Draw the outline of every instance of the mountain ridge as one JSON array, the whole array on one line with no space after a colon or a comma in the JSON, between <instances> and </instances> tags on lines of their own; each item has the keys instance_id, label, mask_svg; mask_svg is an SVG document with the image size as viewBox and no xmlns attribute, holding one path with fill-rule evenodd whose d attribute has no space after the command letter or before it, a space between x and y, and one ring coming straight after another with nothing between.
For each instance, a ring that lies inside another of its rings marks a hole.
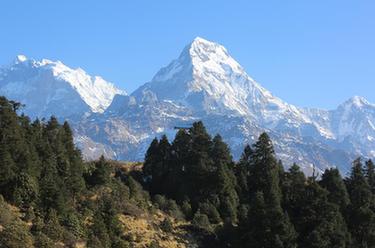
<instances>
[{"instance_id":1,"label":"mountain ridge","mask_svg":"<svg viewBox=\"0 0 375 248\"><path fill-rule=\"evenodd\" d=\"M175 133L174 126L188 125L197 120L203 120L212 134L221 133L232 149L235 157L239 157L245 144L254 142L256 136L265 131L271 134L278 156L289 166L294 162L300 163L305 172L311 172L314 164L321 170L330 166L341 167L342 171L347 171L353 158L358 155L368 156L375 155L375 106L362 97L354 96L343 103L333 110L328 110L309 108L301 108L283 101L264 88L247 74L240 64L236 61L222 45L197 37L183 49L178 57L166 66L161 68L150 81L141 86L129 95L123 92L112 94L110 104L98 111L88 110L79 112L80 118L73 118L68 115L62 117L68 118L72 121L77 143L81 148L86 158L94 158L103 153L112 158L135 160L141 159L151 138L166 133L171 139ZM29 61L24 55L18 58L18 64L23 64ZM0 94L4 93L0 76ZM53 63L45 60L44 63Z\"/></svg>"},{"instance_id":2,"label":"mountain ridge","mask_svg":"<svg viewBox=\"0 0 375 248\"><path fill-rule=\"evenodd\" d=\"M75 110L73 105L68 107L73 107L74 111L68 111L69 114L62 116L67 117L72 113L77 112L81 114L88 111L97 112L103 112L110 104L115 94L126 94L125 92L117 88L111 83L98 76L90 76L82 68L73 69L67 66L60 61L54 61L47 59L37 60L29 59L24 55L17 55L13 63L5 67L0 68L0 92L5 92L5 95L9 96L17 100L28 100L36 94L38 89L49 88L43 95L37 95L46 99L38 99L39 104L49 105L51 101L61 103L60 99L69 98L69 95L75 95L73 100L80 107ZM47 111L44 114L42 110L31 115L34 116L53 114L53 110ZM24 78L18 78L19 74L28 75Z\"/></svg>"}]
</instances>

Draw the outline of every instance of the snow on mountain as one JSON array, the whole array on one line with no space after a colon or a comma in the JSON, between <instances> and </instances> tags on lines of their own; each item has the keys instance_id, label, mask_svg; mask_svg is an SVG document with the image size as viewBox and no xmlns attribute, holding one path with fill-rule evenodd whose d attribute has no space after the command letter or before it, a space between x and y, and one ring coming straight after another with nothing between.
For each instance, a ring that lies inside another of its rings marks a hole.
<instances>
[{"instance_id":1,"label":"snow on mountain","mask_svg":"<svg viewBox=\"0 0 375 248\"><path fill-rule=\"evenodd\" d=\"M309 119L297 108L284 102L280 99L274 96L251 78L247 74L241 66L232 58L224 47L216 43L208 41L198 37L184 49L179 58L171 62L168 66L161 69L154 77L151 82L147 83L132 94L137 97L141 96L143 92L149 91L153 92L158 99L169 100L175 101L194 108L198 111L204 110L206 113L225 114L229 114L250 117L263 123L270 128L277 126L279 122L287 117L289 123L308 123Z\"/></svg>"},{"instance_id":2,"label":"snow on mountain","mask_svg":"<svg viewBox=\"0 0 375 248\"><path fill-rule=\"evenodd\" d=\"M10 98L26 104L26 112L34 117L45 117L53 114L63 117L84 113L89 111L96 112L102 112L111 104L113 97L117 94L124 94L126 93L118 89L112 84L97 76L92 77L80 68L76 69L71 69L59 61L53 61L45 59L38 61L30 59L23 55L18 55L12 65L0 69L0 94L5 95Z\"/></svg>"},{"instance_id":3,"label":"snow on mountain","mask_svg":"<svg viewBox=\"0 0 375 248\"><path fill-rule=\"evenodd\" d=\"M296 161L306 173L311 173L315 164L321 171L332 166L339 167L344 173L348 170L352 159L359 155L368 156L375 156L375 106L362 97L353 97L334 110L308 109L300 108L285 102L272 94L249 76L244 69L228 52L222 45L198 37L185 47L179 57L157 72L150 82L144 84L131 94L127 95L99 77L90 77L81 69L71 69L58 61L54 62L49 60L35 61L19 55L13 65L0 70L0 93L12 99L25 103L32 116L46 116L53 114L59 117L68 117L79 114L79 118L70 118L75 135L75 141L87 159L97 158L102 154L112 158L127 160L141 160L152 138L166 134L171 140L175 134L174 126L190 126L194 121L202 120L212 135L219 133L230 146L235 158L239 157L245 144L253 143L262 132L266 131L271 135L277 155L287 167Z\"/></svg>"},{"instance_id":4,"label":"snow on mountain","mask_svg":"<svg viewBox=\"0 0 375 248\"><path fill-rule=\"evenodd\" d=\"M142 159L143 153L152 138L163 133L169 134L172 139L174 134L173 127L177 125L189 125L196 120L203 120L211 134L220 133L229 144L236 158L240 155L245 144L254 142L258 135L264 131L269 132L273 138L278 156L289 165L294 162L300 163L306 172L311 172L313 163L322 169L332 166L341 166L352 158L351 154L331 145L336 145L330 124L330 114L324 111L299 108L289 104L274 96L251 78L239 64L229 54L223 46L197 37L184 49L178 58L165 67L159 70L150 82L146 83L129 96L117 96L102 116L91 123L107 122L105 128L98 125L94 127L104 132L96 139L107 144L121 147L125 143L120 140L113 142L110 137L111 129L108 124L121 122L128 127L127 131L135 138L131 148L127 147L126 151L115 148L118 159ZM81 125L86 126L85 120ZM338 158L335 154L340 154ZM141 154L140 158L136 157Z\"/></svg>"}]
</instances>

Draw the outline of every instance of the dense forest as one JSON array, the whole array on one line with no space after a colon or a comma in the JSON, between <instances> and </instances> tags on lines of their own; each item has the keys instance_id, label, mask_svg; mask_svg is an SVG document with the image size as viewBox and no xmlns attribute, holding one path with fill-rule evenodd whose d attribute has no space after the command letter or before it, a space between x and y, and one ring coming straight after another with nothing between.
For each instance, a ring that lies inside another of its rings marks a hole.
<instances>
[{"instance_id":1,"label":"dense forest","mask_svg":"<svg viewBox=\"0 0 375 248\"><path fill-rule=\"evenodd\" d=\"M234 161L227 146L219 135L212 138L207 132L202 122L197 122L189 129L180 129L171 143L165 135L160 139L154 138L147 151L143 165L127 166L120 162L109 161L102 157L97 161L83 162L80 151L74 145L72 131L67 122L60 124L56 118L32 121L26 116L18 114L23 106L0 96L0 247L182 247L193 247L310 248L348 247L369 248L375 247L375 167L372 161L354 160L350 174L343 178L336 168L327 169L322 175L306 177L295 163L286 172L281 162L276 159L272 143L268 135L263 132L255 144L246 146L239 161ZM150 224L147 230L151 234L131 232L141 218Z\"/></svg>"}]
</instances>

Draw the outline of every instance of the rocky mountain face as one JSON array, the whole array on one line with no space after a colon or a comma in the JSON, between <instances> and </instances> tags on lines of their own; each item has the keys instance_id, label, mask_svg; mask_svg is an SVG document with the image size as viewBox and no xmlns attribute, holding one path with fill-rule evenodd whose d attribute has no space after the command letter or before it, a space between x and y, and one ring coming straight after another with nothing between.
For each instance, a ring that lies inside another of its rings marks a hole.
<instances>
[{"instance_id":1,"label":"rocky mountain face","mask_svg":"<svg viewBox=\"0 0 375 248\"><path fill-rule=\"evenodd\" d=\"M65 66L60 62L52 62L48 60L36 61L20 58L11 66L0 71L0 94L27 104L25 111L34 116L47 116L51 114L70 120L75 132L75 141L81 148L86 158L91 159L104 154L108 157L124 160L141 160L152 138L166 133L171 139L176 131L174 126L189 126L195 121L202 120L212 135L220 133L230 146L235 157L239 157L245 144L254 142L260 133L265 131L270 134L274 142L277 154L287 168L294 162L298 163L306 173L311 173L314 165L321 170L331 166L337 166L345 173L350 166L350 161L359 155L371 157L375 155L375 106L360 97L353 97L334 110L306 109L291 105L274 96L251 78L245 71L229 54L223 46L198 37L182 50L180 56L158 72L150 82L144 84L131 94L127 95L99 77L89 77L82 69L73 70ZM39 97L35 97L35 92L39 92Z\"/></svg>"}]
</instances>

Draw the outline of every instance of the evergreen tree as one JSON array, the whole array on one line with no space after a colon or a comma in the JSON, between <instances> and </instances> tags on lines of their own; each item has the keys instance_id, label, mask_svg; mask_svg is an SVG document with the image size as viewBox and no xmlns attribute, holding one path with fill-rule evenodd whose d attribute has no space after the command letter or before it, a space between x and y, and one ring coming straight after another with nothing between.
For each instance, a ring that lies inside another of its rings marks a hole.
<instances>
[{"instance_id":1,"label":"evergreen tree","mask_svg":"<svg viewBox=\"0 0 375 248\"><path fill-rule=\"evenodd\" d=\"M181 128L177 133L173 141L171 146L170 163L170 171L169 176L166 181L168 190L167 195L175 199L179 202L186 200L189 189L188 187L189 183L186 177L186 168L188 168L190 163L191 147L191 137L187 131Z\"/></svg>"},{"instance_id":2,"label":"evergreen tree","mask_svg":"<svg viewBox=\"0 0 375 248\"><path fill-rule=\"evenodd\" d=\"M211 154L215 169L213 173L214 182L212 183L212 187L211 192L218 195L220 203L218 207L220 214L223 219L233 223L237 222L237 210L239 203L238 195L235 189L236 187L236 179L233 170L233 164L232 158L230 154L229 148L223 141L220 135L216 135L213 140L213 144Z\"/></svg>"},{"instance_id":3,"label":"evergreen tree","mask_svg":"<svg viewBox=\"0 0 375 248\"><path fill-rule=\"evenodd\" d=\"M15 181L14 191L13 196L13 200L17 205L23 209L27 209L31 207L32 205L36 205L36 202L39 196L38 194L39 192L38 185L35 179L28 174L23 172L20 172Z\"/></svg>"},{"instance_id":4,"label":"evergreen tree","mask_svg":"<svg viewBox=\"0 0 375 248\"><path fill-rule=\"evenodd\" d=\"M328 200L332 203L335 204L340 207L341 212L345 214L347 207L349 203L349 198L345 184L340 174L338 169L334 168L330 168L332 169L326 169L319 184L329 192L328 196Z\"/></svg>"},{"instance_id":5,"label":"evergreen tree","mask_svg":"<svg viewBox=\"0 0 375 248\"><path fill-rule=\"evenodd\" d=\"M93 223L91 227L90 228L90 233L88 241L88 247L108 248L111 246L111 242L106 225L103 218L101 213L100 212L96 212L93 218Z\"/></svg>"},{"instance_id":6,"label":"evergreen tree","mask_svg":"<svg viewBox=\"0 0 375 248\"><path fill-rule=\"evenodd\" d=\"M64 197L63 190L61 187L61 181L58 177L57 170L54 163L50 160L46 161L43 170L40 183L40 195L41 201L40 203L42 208L47 212L51 209L54 209L61 213L66 209L66 200Z\"/></svg>"},{"instance_id":7,"label":"evergreen tree","mask_svg":"<svg viewBox=\"0 0 375 248\"><path fill-rule=\"evenodd\" d=\"M98 159L100 160L96 161L94 165L95 167L89 180L90 184L93 185L102 185L107 184L110 180L110 174L111 170L110 165L106 160L103 155Z\"/></svg>"},{"instance_id":8,"label":"evergreen tree","mask_svg":"<svg viewBox=\"0 0 375 248\"><path fill-rule=\"evenodd\" d=\"M301 202L305 196L305 192L306 178L303 172L302 172L297 164L293 164L293 166L289 168L289 171L285 173L283 177L282 188L282 196L283 194L282 203L283 208L287 211L293 224L296 219L301 218Z\"/></svg>"},{"instance_id":9,"label":"evergreen tree","mask_svg":"<svg viewBox=\"0 0 375 248\"><path fill-rule=\"evenodd\" d=\"M248 216L249 221L245 241L246 247L296 247L296 234L293 226L290 222L288 217L283 211L281 207L281 191L279 185L279 170L277 161L274 153L273 146L267 134L263 133L255 144L252 159L253 163L250 169L250 175L249 179L251 192L256 192L251 194L252 203Z\"/></svg>"},{"instance_id":10,"label":"evergreen tree","mask_svg":"<svg viewBox=\"0 0 375 248\"><path fill-rule=\"evenodd\" d=\"M12 196L13 188L15 183L16 175L16 165L7 149L6 150L6 146L1 144L0 147L0 192L6 199L10 200Z\"/></svg>"},{"instance_id":11,"label":"evergreen tree","mask_svg":"<svg viewBox=\"0 0 375 248\"><path fill-rule=\"evenodd\" d=\"M276 204L280 203L281 197L281 192L279 186L279 173L277 161L275 157L274 149L271 141L269 137L266 133L260 135L258 141L254 145L252 159L252 166L250 167L249 186L250 194L258 192L263 192L263 195L266 202L272 200L276 200Z\"/></svg>"},{"instance_id":12,"label":"evergreen tree","mask_svg":"<svg viewBox=\"0 0 375 248\"><path fill-rule=\"evenodd\" d=\"M207 197L207 191L209 188L210 184L213 180L213 170L214 172L213 163L210 154L212 146L212 141L210 136L207 132L202 122L196 122L190 130L190 134L192 138L191 145L190 162L186 168L186 174L187 190L188 190L187 194L192 204L193 208L197 209L197 207L200 201Z\"/></svg>"},{"instance_id":13,"label":"evergreen tree","mask_svg":"<svg viewBox=\"0 0 375 248\"><path fill-rule=\"evenodd\" d=\"M236 165L235 168L235 172L237 184L237 187L236 187L240 201L243 204L248 204L249 202L249 190L248 185L249 169L251 165L251 159L253 151L249 145L246 145L239 161Z\"/></svg>"},{"instance_id":14,"label":"evergreen tree","mask_svg":"<svg viewBox=\"0 0 375 248\"><path fill-rule=\"evenodd\" d=\"M159 152L160 162L153 171L153 184L152 188L157 192L161 193L165 193L169 192L168 183L167 179L171 177L170 174L172 173L170 164L171 144L170 144L166 135L163 135L160 140L158 148L159 148Z\"/></svg>"},{"instance_id":15,"label":"evergreen tree","mask_svg":"<svg viewBox=\"0 0 375 248\"><path fill-rule=\"evenodd\" d=\"M169 171L170 167L169 166L170 150L171 146L166 136L163 135L160 142L155 138L151 144L146 154L144 169L143 168L146 178L149 183L150 190L152 194L157 194L164 193L170 189L167 188L167 184L166 180L169 176Z\"/></svg>"},{"instance_id":16,"label":"evergreen tree","mask_svg":"<svg viewBox=\"0 0 375 248\"><path fill-rule=\"evenodd\" d=\"M323 248L338 247L349 247L350 243L350 236L347 230L344 219L341 214L338 206L328 201L328 192L312 179L305 187L305 197L303 198L300 206L301 210L299 218L295 220L295 226L299 234L299 246L304 247L319 247Z\"/></svg>"},{"instance_id":17,"label":"evergreen tree","mask_svg":"<svg viewBox=\"0 0 375 248\"><path fill-rule=\"evenodd\" d=\"M158 163L159 157L158 158L159 149L158 151L159 142L157 138L154 138L149 147L146 153L144 161L143 169L143 173L146 178L147 182L151 182L152 178L152 175L154 164Z\"/></svg>"},{"instance_id":18,"label":"evergreen tree","mask_svg":"<svg viewBox=\"0 0 375 248\"><path fill-rule=\"evenodd\" d=\"M373 194L375 195L375 166L372 160L368 160L367 162L366 160L366 166L365 171L367 180Z\"/></svg>"},{"instance_id":19,"label":"evergreen tree","mask_svg":"<svg viewBox=\"0 0 375 248\"><path fill-rule=\"evenodd\" d=\"M375 247L375 214L372 209L374 205L374 197L371 191L370 185L368 183L366 179L362 163L360 159L356 159L353 163L352 171L349 178L347 178L346 183L350 199L348 222L349 229L352 235L355 248L356 247Z\"/></svg>"},{"instance_id":20,"label":"evergreen tree","mask_svg":"<svg viewBox=\"0 0 375 248\"><path fill-rule=\"evenodd\" d=\"M62 239L63 235L63 229L60 223L57 212L53 209L50 209L48 212L45 223L46 223L43 229L43 233L44 233L50 238L55 241L59 241Z\"/></svg>"}]
</instances>

